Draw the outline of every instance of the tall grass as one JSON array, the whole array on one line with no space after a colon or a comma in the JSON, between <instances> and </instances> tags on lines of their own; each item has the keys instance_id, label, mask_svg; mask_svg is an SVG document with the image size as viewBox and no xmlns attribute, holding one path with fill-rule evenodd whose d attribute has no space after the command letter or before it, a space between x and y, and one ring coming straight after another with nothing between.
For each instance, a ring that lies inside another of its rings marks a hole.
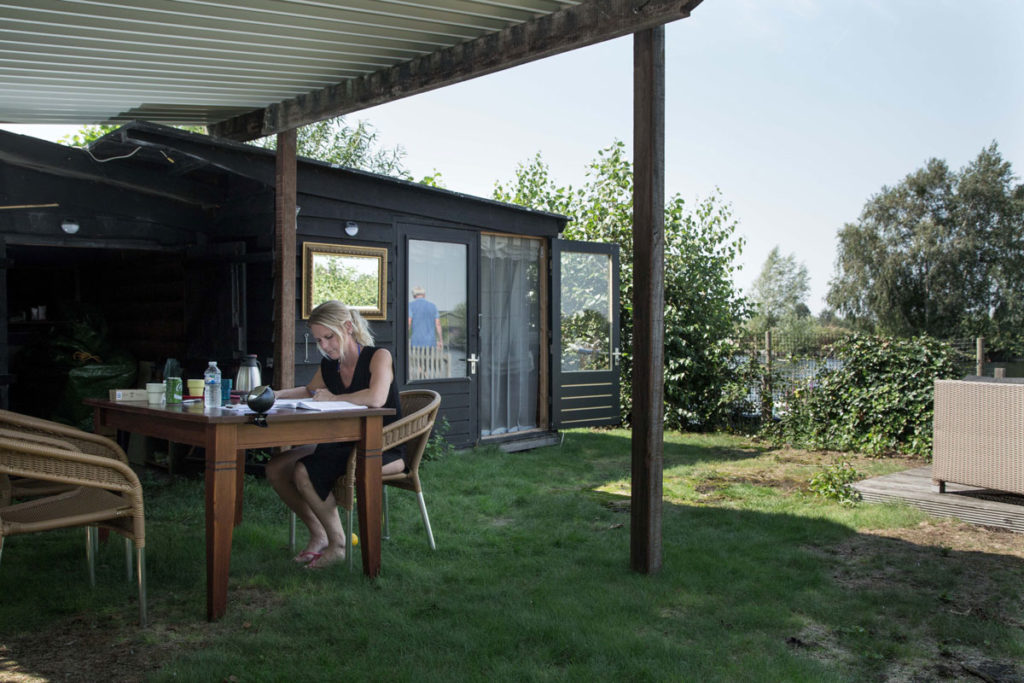
<instances>
[{"instance_id":1,"label":"tall grass","mask_svg":"<svg viewBox=\"0 0 1024 683\"><path fill-rule=\"evenodd\" d=\"M17 633L46 634L73 615L90 614L118 637L117 646L135 649L152 664L149 680L272 681L315 680L738 681L887 679L900 672L936 674L938 665L970 656L1005 666L1024 659L1024 604L1020 597L1021 559L1005 556L980 556L864 534L862 530L910 527L927 519L907 507L858 504L850 508L809 496L805 484L819 467L812 457L765 451L742 439L726 436L666 435L662 571L650 576L629 570L629 513L630 442L628 432L568 432L562 445L513 455L484 447L426 463L421 471L438 548L430 551L413 496L400 491L391 494L392 539L382 547L382 574L375 582L345 570L303 571L289 559L285 510L263 479L246 480L244 522L235 530L227 615L218 623L206 624L202 481L146 477L150 628L136 629L132 586L125 581L121 543L103 547L97 588L90 591L82 562L84 533L54 533L8 539L0 572L0 646ZM989 594L970 592L978 566L984 566ZM876 460L871 473L898 465Z\"/></svg>"}]
</instances>

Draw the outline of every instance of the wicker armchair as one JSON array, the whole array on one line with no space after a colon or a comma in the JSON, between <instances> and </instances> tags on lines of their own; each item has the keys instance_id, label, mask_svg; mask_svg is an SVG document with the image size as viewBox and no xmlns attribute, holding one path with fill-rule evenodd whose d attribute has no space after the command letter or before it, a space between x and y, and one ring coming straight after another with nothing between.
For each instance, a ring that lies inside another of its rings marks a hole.
<instances>
[{"instance_id":1,"label":"wicker armchair","mask_svg":"<svg viewBox=\"0 0 1024 683\"><path fill-rule=\"evenodd\" d=\"M115 531L134 543L136 552L140 624L146 626L145 529L142 487L134 471L126 464L115 459L84 453L67 444L63 446L46 436L20 434L11 430L0 430L0 475L23 477L70 486L68 491L0 507L0 560L2 556L4 539L9 536L63 528L86 526L90 535L87 552L91 582L95 580L93 551L96 525Z\"/></svg>"},{"instance_id":2,"label":"wicker armchair","mask_svg":"<svg viewBox=\"0 0 1024 683\"><path fill-rule=\"evenodd\" d=\"M411 390L400 393L403 417L384 428L383 450L388 450L404 443L406 447L405 459L407 466L404 472L382 476L384 487L384 538L389 538L389 519L387 489L391 486L415 492L431 550L436 548L422 491L418 470L440 406L440 394L430 390Z\"/></svg>"},{"instance_id":3,"label":"wicker armchair","mask_svg":"<svg viewBox=\"0 0 1024 683\"><path fill-rule=\"evenodd\" d=\"M16 430L28 433L35 433L68 442L77 448L82 453L114 458L128 465L128 459L122 448L109 438L96 434L86 432L74 427L49 420L0 409L0 428Z\"/></svg>"},{"instance_id":4,"label":"wicker armchair","mask_svg":"<svg viewBox=\"0 0 1024 683\"><path fill-rule=\"evenodd\" d=\"M406 443L406 470L402 473L383 475L384 492L384 537L389 538L389 518L387 500L387 486L393 486L413 491L417 494L421 513L431 549L436 548L422 492L418 471L440 404L440 394L430 390L409 390L400 393L400 399L402 418L383 427L382 450L386 451ZM352 540L356 459L349 457L346 475L335 482L333 492L339 507L345 510L348 533L346 555L350 571L353 566ZM295 514L291 513L290 545L293 551L295 547Z\"/></svg>"},{"instance_id":5,"label":"wicker armchair","mask_svg":"<svg viewBox=\"0 0 1024 683\"><path fill-rule=\"evenodd\" d=\"M29 436L34 435L38 437L55 439L65 447L69 446L83 453L113 458L128 465L128 458L122 449L110 439L53 421L0 409L0 429L13 430ZM74 488L62 483L29 478L18 478L9 481L9 487L0 486L0 505L8 505L12 499L28 498L55 494Z\"/></svg>"},{"instance_id":6,"label":"wicker armchair","mask_svg":"<svg viewBox=\"0 0 1024 683\"><path fill-rule=\"evenodd\" d=\"M972 377L966 380L939 380L935 381L932 487L935 492L944 492L946 482L992 489L1024 495L1024 384L1024 380L1011 378L1001 379Z\"/></svg>"}]
</instances>

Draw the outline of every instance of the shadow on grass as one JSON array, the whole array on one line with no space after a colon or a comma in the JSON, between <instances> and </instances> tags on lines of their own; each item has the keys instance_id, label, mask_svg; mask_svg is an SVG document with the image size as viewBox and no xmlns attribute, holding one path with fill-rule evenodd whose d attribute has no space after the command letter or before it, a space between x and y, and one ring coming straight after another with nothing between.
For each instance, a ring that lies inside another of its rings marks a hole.
<instances>
[{"instance_id":1,"label":"shadow on grass","mask_svg":"<svg viewBox=\"0 0 1024 683\"><path fill-rule=\"evenodd\" d=\"M338 678L413 680L795 680L936 679L973 670L1010 680L1023 653L1021 630L1020 560L938 549L854 532L837 511L833 518L669 504L662 510L663 567L656 575L640 575L629 570L629 515L604 505L591 491L629 471L629 438L604 432L568 434L563 446L513 454L482 448L426 464L422 473L438 550L429 551L413 495L391 495L392 540L383 547L383 574L373 583L346 571L303 572L289 560L285 511L263 480L246 481L245 522L235 531L228 613L218 624L204 623L203 496L201 481L152 482L147 488L151 627L141 631L133 626L134 608L118 554L107 547L97 591L88 591L77 538L18 537L10 540L0 578L8 589L0 606L0 679L10 661L40 676L55 677L52 642L56 633L67 650L79 641L106 659L80 652L78 674L133 681L132 670L111 671L113 653L131 648L136 669L145 661L149 680L333 680ZM696 463L754 457L739 441L702 446L698 438L666 445L666 461Z\"/></svg>"}]
</instances>

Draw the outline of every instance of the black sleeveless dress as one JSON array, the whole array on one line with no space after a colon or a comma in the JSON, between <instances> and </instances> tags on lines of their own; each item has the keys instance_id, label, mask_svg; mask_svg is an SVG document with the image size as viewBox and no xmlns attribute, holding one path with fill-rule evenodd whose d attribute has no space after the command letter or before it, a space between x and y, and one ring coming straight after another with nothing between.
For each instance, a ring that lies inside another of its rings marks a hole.
<instances>
[{"instance_id":1,"label":"black sleeveless dress","mask_svg":"<svg viewBox=\"0 0 1024 683\"><path fill-rule=\"evenodd\" d=\"M322 500L326 500L336 480L345 474L348 461L355 447L351 442L318 444L313 453L298 460L303 464L316 491ZM373 354L377 351L377 347L363 347L360 351L350 386L344 385L338 371L338 361L325 358L321 361L321 374L328 390L335 394L351 393L369 388L371 377L370 364ZM395 409L396 415L383 418L385 426L401 418L401 408L395 381L391 382L385 407ZM385 465L404 458L404 447L400 446L383 453L381 463Z\"/></svg>"}]
</instances>

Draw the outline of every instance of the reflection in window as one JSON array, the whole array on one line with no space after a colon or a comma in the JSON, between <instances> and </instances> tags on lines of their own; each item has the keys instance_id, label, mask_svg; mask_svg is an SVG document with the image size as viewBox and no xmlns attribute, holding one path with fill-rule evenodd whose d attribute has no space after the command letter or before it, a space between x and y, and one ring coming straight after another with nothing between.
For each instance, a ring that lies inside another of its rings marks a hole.
<instances>
[{"instance_id":1,"label":"reflection in window","mask_svg":"<svg viewBox=\"0 0 1024 683\"><path fill-rule=\"evenodd\" d=\"M611 288L612 278L610 258L606 255L574 252L563 252L561 256L561 370L567 372L609 370L611 366L611 338L612 303Z\"/></svg>"},{"instance_id":2,"label":"reflection in window","mask_svg":"<svg viewBox=\"0 0 1024 683\"><path fill-rule=\"evenodd\" d=\"M467 246L462 244L410 239L408 254L408 281L411 287L407 300L407 372L409 381L466 376L466 356Z\"/></svg>"}]
</instances>

